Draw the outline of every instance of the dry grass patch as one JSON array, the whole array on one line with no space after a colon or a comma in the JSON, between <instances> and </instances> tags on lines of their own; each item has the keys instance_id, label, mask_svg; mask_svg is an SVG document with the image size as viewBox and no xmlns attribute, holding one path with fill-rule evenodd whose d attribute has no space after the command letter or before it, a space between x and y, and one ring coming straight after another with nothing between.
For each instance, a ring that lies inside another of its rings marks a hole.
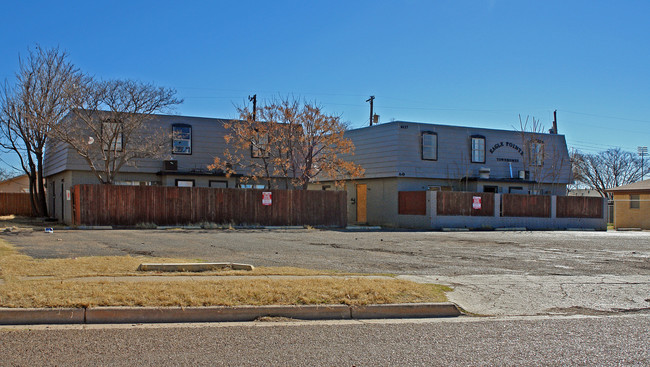
<instances>
[{"instance_id":1,"label":"dry grass patch","mask_svg":"<svg viewBox=\"0 0 650 367\"><path fill-rule=\"evenodd\" d=\"M0 285L0 306L5 307L82 307L105 306L179 306L183 307L198 306L277 305L335 304L357 305L382 303L441 302L447 300L443 292L450 291L448 287L415 283L393 279L385 280L357 278L323 279L230 279L226 277L218 281L199 281L139 282L135 284L130 282L29 281L15 281Z\"/></svg>"},{"instance_id":2,"label":"dry grass patch","mask_svg":"<svg viewBox=\"0 0 650 367\"><path fill-rule=\"evenodd\" d=\"M0 239L0 276L5 280L0 285L0 307L81 307L104 306L200 306L338 304L356 305L378 303L440 302L447 300L444 293L450 291L448 287L390 279L346 278L339 273L288 267L258 267L253 271L220 271L196 273L164 273L164 275L193 275L192 280L183 279L164 281L158 280L130 282L98 281L78 278L102 276L156 276L162 273L139 272L135 270L141 262L189 262L182 259L165 259L146 257L84 257L69 259L35 259L19 253L10 245ZM339 275L338 277L293 279L254 278L228 277L228 275ZM218 280L196 280L199 275L225 275ZM30 279L44 276L49 278Z\"/></svg>"},{"instance_id":3,"label":"dry grass patch","mask_svg":"<svg viewBox=\"0 0 650 367\"><path fill-rule=\"evenodd\" d=\"M305 269L293 267L256 267L253 271L231 270L221 270L197 273L175 272L144 272L135 270L142 263L152 262L159 263L176 263L201 262L201 260L193 260L173 258L136 257L126 256L104 256L69 258L53 259L36 259L19 253L9 244L0 239L0 276L5 278L42 277L53 277L59 279L82 277L111 276L157 276L163 274L167 276L200 275L296 275L300 276L311 275L344 275L346 274L328 271Z\"/></svg>"}]
</instances>

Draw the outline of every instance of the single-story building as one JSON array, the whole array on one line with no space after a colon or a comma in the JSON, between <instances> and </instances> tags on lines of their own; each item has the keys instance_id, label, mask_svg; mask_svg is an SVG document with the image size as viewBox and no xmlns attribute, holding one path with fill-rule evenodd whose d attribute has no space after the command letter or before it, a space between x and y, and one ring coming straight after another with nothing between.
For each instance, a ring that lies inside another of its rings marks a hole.
<instances>
[{"instance_id":1,"label":"single-story building","mask_svg":"<svg viewBox=\"0 0 650 367\"><path fill-rule=\"evenodd\" d=\"M27 174L23 174L18 176L1 181L0 182L0 193L29 193L29 178Z\"/></svg>"},{"instance_id":2,"label":"single-story building","mask_svg":"<svg viewBox=\"0 0 650 367\"><path fill-rule=\"evenodd\" d=\"M650 180L645 180L605 190L613 196L614 208L614 225L615 229L628 228L650 229Z\"/></svg>"}]
</instances>

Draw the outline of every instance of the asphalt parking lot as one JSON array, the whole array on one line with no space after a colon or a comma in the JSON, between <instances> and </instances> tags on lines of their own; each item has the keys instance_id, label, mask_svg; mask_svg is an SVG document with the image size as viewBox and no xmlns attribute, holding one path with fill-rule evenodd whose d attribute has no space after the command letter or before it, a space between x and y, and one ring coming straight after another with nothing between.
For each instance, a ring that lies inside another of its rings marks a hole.
<instances>
[{"instance_id":1,"label":"asphalt parking lot","mask_svg":"<svg viewBox=\"0 0 650 367\"><path fill-rule=\"evenodd\" d=\"M471 312L502 315L565 313L642 312L650 308L650 232L574 232L570 231L538 232L466 232L299 230L181 230L57 230L52 234L40 232L4 233L0 237L15 245L24 253L36 258L74 257L100 255L140 255L248 263L258 266L291 266L368 273L389 273L417 281L450 284L456 288L449 298Z\"/></svg>"}]
</instances>

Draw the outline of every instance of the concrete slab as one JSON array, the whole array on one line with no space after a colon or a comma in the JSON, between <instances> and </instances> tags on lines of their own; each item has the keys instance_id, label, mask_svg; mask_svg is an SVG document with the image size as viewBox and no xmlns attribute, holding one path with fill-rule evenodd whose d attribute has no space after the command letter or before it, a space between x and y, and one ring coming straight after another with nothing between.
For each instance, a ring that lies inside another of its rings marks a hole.
<instances>
[{"instance_id":1,"label":"concrete slab","mask_svg":"<svg viewBox=\"0 0 650 367\"><path fill-rule=\"evenodd\" d=\"M139 271L149 271L172 272L198 272L220 270L245 270L252 271L254 267L248 264L222 263L141 263L137 269Z\"/></svg>"}]
</instances>

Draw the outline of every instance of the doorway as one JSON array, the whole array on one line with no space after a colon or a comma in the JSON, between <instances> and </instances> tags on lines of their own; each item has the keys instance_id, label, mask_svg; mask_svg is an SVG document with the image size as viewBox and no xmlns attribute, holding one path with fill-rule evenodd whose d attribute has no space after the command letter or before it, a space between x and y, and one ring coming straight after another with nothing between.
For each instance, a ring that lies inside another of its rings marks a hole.
<instances>
[{"instance_id":1,"label":"doorway","mask_svg":"<svg viewBox=\"0 0 650 367\"><path fill-rule=\"evenodd\" d=\"M356 205L357 223L367 223L367 184L356 184Z\"/></svg>"}]
</instances>

